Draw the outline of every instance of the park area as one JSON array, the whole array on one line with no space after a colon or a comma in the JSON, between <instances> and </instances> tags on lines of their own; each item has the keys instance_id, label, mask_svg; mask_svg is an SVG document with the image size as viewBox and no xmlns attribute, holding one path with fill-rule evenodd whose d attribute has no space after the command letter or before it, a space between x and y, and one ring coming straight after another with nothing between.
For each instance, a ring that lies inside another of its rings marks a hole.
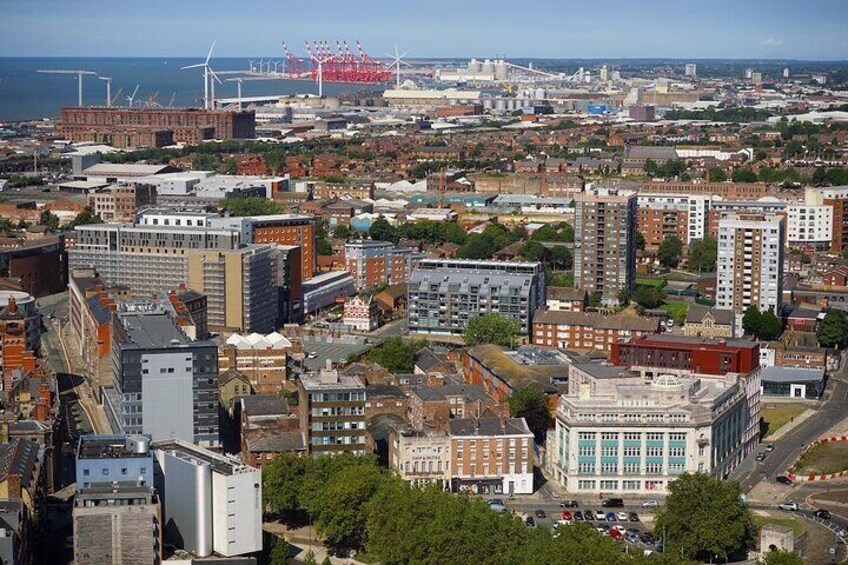
<instances>
[{"instance_id":1,"label":"park area","mask_svg":"<svg viewBox=\"0 0 848 565\"><path fill-rule=\"evenodd\" d=\"M802 475L815 475L836 473L842 471L848 470L848 441L838 441L819 444L811 448L804 453L796 464L793 470L795 474Z\"/></svg>"},{"instance_id":2,"label":"park area","mask_svg":"<svg viewBox=\"0 0 848 565\"><path fill-rule=\"evenodd\" d=\"M797 404L771 404L764 407L762 411L762 418L765 425L765 430L762 438L767 439L775 433L776 431L802 414L807 408L806 406Z\"/></svg>"}]
</instances>

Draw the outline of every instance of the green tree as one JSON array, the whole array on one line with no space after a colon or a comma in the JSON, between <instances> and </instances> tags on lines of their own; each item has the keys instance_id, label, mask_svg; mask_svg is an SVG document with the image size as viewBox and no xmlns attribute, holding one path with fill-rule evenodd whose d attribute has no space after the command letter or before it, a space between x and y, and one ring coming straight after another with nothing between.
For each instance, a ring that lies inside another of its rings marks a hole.
<instances>
[{"instance_id":1,"label":"green tree","mask_svg":"<svg viewBox=\"0 0 848 565\"><path fill-rule=\"evenodd\" d=\"M727 180L727 175L723 169L719 167L713 167L707 170L709 177L711 182L723 182Z\"/></svg>"},{"instance_id":2,"label":"green tree","mask_svg":"<svg viewBox=\"0 0 848 565\"><path fill-rule=\"evenodd\" d=\"M670 493L666 500L666 505L657 512L654 531L663 533L667 542L666 552L680 554L686 557L703 561L711 560L715 556L726 558L734 554L746 551L755 544L756 526L749 510L741 498L742 490L738 482L721 480L702 473L682 475L668 486Z\"/></svg>"},{"instance_id":3,"label":"green tree","mask_svg":"<svg viewBox=\"0 0 848 565\"><path fill-rule=\"evenodd\" d=\"M405 341L399 335L390 339L368 352L366 356L368 360L379 364L392 373L412 373L414 369L414 358L416 353L428 345L426 340L419 340Z\"/></svg>"},{"instance_id":4,"label":"green tree","mask_svg":"<svg viewBox=\"0 0 848 565\"><path fill-rule=\"evenodd\" d=\"M699 272L712 272L715 270L717 258L717 240L709 236L706 236L702 239L696 240L691 243L689 247L688 262L688 269Z\"/></svg>"},{"instance_id":5,"label":"green tree","mask_svg":"<svg viewBox=\"0 0 848 565\"><path fill-rule=\"evenodd\" d=\"M325 555L324 559L322 560L321 565L332 565L329 555Z\"/></svg>"},{"instance_id":6,"label":"green tree","mask_svg":"<svg viewBox=\"0 0 848 565\"><path fill-rule=\"evenodd\" d=\"M600 291L594 291L589 297L588 304L590 307L597 308L601 306L603 296Z\"/></svg>"},{"instance_id":7,"label":"green tree","mask_svg":"<svg viewBox=\"0 0 848 565\"><path fill-rule=\"evenodd\" d=\"M733 182L743 183L756 182L758 179L756 173L755 173L749 169L740 167L733 170L732 177Z\"/></svg>"},{"instance_id":8,"label":"green tree","mask_svg":"<svg viewBox=\"0 0 848 565\"><path fill-rule=\"evenodd\" d=\"M317 255L324 256L331 256L334 254L332 246L328 240L324 238L316 239L316 251Z\"/></svg>"},{"instance_id":9,"label":"green tree","mask_svg":"<svg viewBox=\"0 0 848 565\"><path fill-rule=\"evenodd\" d=\"M553 247L548 251L550 252L549 261L554 269L568 270L573 267L573 255L569 248L558 245Z\"/></svg>"},{"instance_id":10,"label":"green tree","mask_svg":"<svg viewBox=\"0 0 848 565\"><path fill-rule=\"evenodd\" d=\"M230 158L225 161L224 166L224 173L231 175L236 175L238 171L238 163L235 158Z\"/></svg>"},{"instance_id":11,"label":"green tree","mask_svg":"<svg viewBox=\"0 0 848 565\"><path fill-rule=\"evenodd\" d=\"M630 298L632 300L644 308L649 309L657 308L662 305L665 299L665 295L659 287L638 286Z\"/></svg>"},{"instance_id":12,"label":"green tree","mask_svg":"<svg viewBox=\"0 0 848 565\"><path fill-rule=\"evenodd\" d=\"M369 234L372 239L376 241L382 241L397 242L397 234L396 230L385 218L379 217L372 222L369 230Z\"/></svg>"},{"instance_id":13,"label":"green tree","mask_svg":"<svg viewBox=\"0 0 848 565\"><path fill-rule=\"evenodd\" d=\"M218 167L218 159L215 155L204 153L197 153L192 160L192 167L194 170L215 171Z\"/></svg>"},{"instance_id":14,"label":"green tree","mask_svg":"<svg viewBox=\"0 0 848 565\"><path fill-rule=\"evenodd\" d=\"M68 225L69 230L78 226L104 223L102 219L99 215L93 213L93 209L89 206L85 206L82 211L80 211Z\"/></svg>"},{"instance_id":15,"label":"green tree","mask_svg":"<svg viewBox=\"0 0 848 565\"><path fill-rule=\"evenodd\" d=\"M44 210L41 214L39 218L38 225L44 226L51 230L57 230L59 226L60 221L58 217L49 210Z\"/></svg>"},{"instance_id":16,"label":"green tree","mask_svg":"<svg viewBox=\"0 0 848 565\"><path fill-rule=\"evenodd\" d=\"M315 555L312 549L308 549L305 554L304 558L303 565L318 565Z\"/></svg>"},{"instance_id":17,"label":"green tree","mask_svg":"<svg viewBox=\"0 0 848 565\"><path fill-rule=\"evenodd\" d=\"M14 227L14 226L10 219L6 218L0 218L0 233L5 232L11 231Z\"/></svg>"},{"instance_id":18,"label":"green tree","mask_svg":"<svg viewBox=\"0 0 848 565\"><path fill-rule=\"evenodd\" d=\"M529 261L545 261L548 255L548 250L539 242L531 239L526 241L521 248L520 255L525 259Z\"/></svg>"},{"instance_id":19,"label":"green tree","mask_svg":"<svg viewBox=\"0 0 848 565\"><path fill-rule=\"evenodd\" d=\"M646 241L644 235L640 232L636 230L634 240L634 245L636 249L644 251L646 246Z\"/></svg>"},{"instance_id":20,"label":"green tree","mask_svg":"<svg viewBox=\"0 0 848 565\"><path fill-rule=\"evenodd\" d=\"M282 208L275 202L264 197L257 197L233 198L226 198L221 201L220 209L234 217L249 216L260 216L278 214L282 212Z\"/></svg>"},{"instance_id":21,"label":"green tree","mask_svg":"<svg viewBox=\"0 0 848 565\"><path fill-rule=\"evenodd\" d=\"M682 255L683 245L680 239L676 236L667 236L661 243L657 252L657 256L661 264L666 267L671 268L677 267L678 264Z\"/></svg>"},{"instance_id":22,"label":"green tree","mask_svg":"<svg viewBox=\"0 0 848 565\"><path fill-rule=\"evenodd\" d=\"M844 312L838 311L828 311L816 331L817 340L821 346L830 347L843 348L848 342L848 318Z\"/></svg>"},{"instance_id":23,"label":"green tree","mask_svg":"<svg viewBox=\"0 0 848 565\"><path fill-rule=\"evenodd\" d=\"M803 559L797 554L793 552L782 550L776 551L766 551L760 562L763 565L804 565Z\"/></svg>"},{"instance_id":24,"label":"green tree","mask_svg":"<svg viewBox=\"0 0 848 565\"><path fill-rule=\"evenodd\" d=\"M465 242L457 252L457 257L468 259L489 259L498 248L495 247L491 240L480 234L474 233L469 235Z\"/></svg>"},{"instance_id":25,"label":"green tree","mask_svg":"<svg viewBox=\"0 0 848 565\"><path fill-rule=\"evenodd\" d=\"M270 463L262 466L263 492L263 504L271 512L278 515L289 515L295 513L300 507L298 494L303 484L303 480L306 470L306 460L292 453L282 453Z\"/></svg>"},{"instance_id":26,"label":"green tree","mask_svg":"<svg viewBox=\"0 0 848 565\"><path fill-rule=\"evenodd\" d=\"M519 322L496 313L492 313L470 318L463 336L469 346L484 344L494 344L509 347L515 346L515 339L520 330Z\"/></svg>"},{"instance_id":27,"label":"green tree","mask_svg":"<svg viewBox=\"0 0 848 565\"><path fill-rule=\"evenodd\" d=\"M334 227L333 233L333 237L337 239L348 239L351 235L351 230L345 224L339 224Z\"/></svg>"},{"instance_id":28,"label":"green tree","mask_svg":"<svg viewBox=\"0 0 848 565\"><path fill-rule=\"evenodd\" d=\"M747 333L751 334L755 336L759 334L762 315L756 306L752 305L747 308L743 314L742 322L743 330Z\"/></svg>"},{"instance_id":29,"label":"green tree","mask_svg":"<svg viewBox=\"0 0 848 565\"><path fill-rule=\"evenodd\" d=\"M762 161L768 158L768 153L766 150L762 149L757 149L754 154L754 157L755 161Z\"/></svg>"},{"instance_id":30,"label":"green tree","mask_svg":"<svg viewBox=\"0 0 848 565\"><path fill-rule=\"evenodd\" d=\"M646 175L650 177L654 177L659 175L659 168L656 162L652 159L649 158L645 160L643 166L643 170L646 174Z\"/></svg>"},{"instance_id":31,"label":"green tree","mask_svg":"<svg viewBox=\"0 0 848 565\"><path fill-rule=\"evenodd\" d=\"M779 336L783 329L782 321L776 316L772 309L769 310L761 314L759 324L757 335L759 339L768 340L774 340Z\"/></svg>"},{"instance_id":32,"label":"green tree","mask_svg":"<svg viewBox=\"0 0 848 565\"><path fill-rule=\"evenodd\" d=\"M514 391L509 399L510 416L516 418L524 418L534 437L537 444L544 444L546 434L552 423L547 396L543 391L528 387L523 387Z\"/></svg>"}]
</instances>

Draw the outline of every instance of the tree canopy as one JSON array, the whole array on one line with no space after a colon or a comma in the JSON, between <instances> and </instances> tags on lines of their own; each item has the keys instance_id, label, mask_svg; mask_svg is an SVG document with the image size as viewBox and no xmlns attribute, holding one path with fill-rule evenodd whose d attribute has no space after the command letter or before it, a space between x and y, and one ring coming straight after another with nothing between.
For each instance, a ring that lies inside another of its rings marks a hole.
<instances>
[{"instance_id":1,"label":"tree canopy","mask_svg":"<svg viewBox=\"0 0 848 565\"><path fill-rule=\"evenodd\" d=\"M390 372L395 373L411 373L414 369L414 358L416 353L428 345L426 340L419 340L405 341L399 336L390 339L376 347L366 354L366 358L373 362L378 363Z\"/></svg>"},{"instance_id":2,"label":"tree canopy","mask_svg":"<svg viewBox=\"0 0 848 565\"><path fill-rule=\"evenodd\" d=\"M102 219L98 214L94 214L93 209L89 206L85 206L74 218L68 225L69 230L78 226L104 223Z\"/></svg>"},{"instance_id":3,"label":"tree canopy","mask_svg":"<svg viewBox=\"0 0 848 565\"><path fill-rule=\"evenodd\" d=\"M58 229L60 221L58 216L53 213L49 210L45 209L41 214L39 218L38 225L44 226L52 230Z\"/></svg>"},{"instance_id":4,"label":"tree canopy","mask_svg":"<svg viewBox=\"0 0 848 565\"><path fill-rule=\"evenodd\" d=\"M723 558L741 554L754 546L757 530L750 511L741 498L742 491L738 482L724 481L705 474L683 474L668 486L670 493L663 508L657 511L654 531L665 536L668 552L678 554L705 562L716 556Z\"/></svg>"},{"instance_id":5,"label":"tree canopy","mask_svg":"<svg viewBox=\"0 0 848 565\"><path fill-rule=\"evenodd\" d=\"M831 311L826 313L824 318L817 328L816 335L818 341L821 346L843 348L848 342L848 318L844 312L838 311Z\"/></svg>"},{"instance_id":6,"label":"tree canopy","mask_svg":"<svg viewBox=\"0 0 848 565\"><path fill-rule=\"evenodd\" d=\"M629 298L644 308L649 309L657 308L662 305L665 299L665 294L659 287L639 286L637 288Z\"/></svg>"},{"instance_id":7,"label":"tree canopy","mask_svg":"<svg viewBox=\"0 0 848 565\"><path fill-rule=\"evenodd\" d=\"M544 444L546 434L552 423L549 409L547 396L543 391L528 387L523 387L513 392L509 399L510 415L515 418L524 418L534 435L536 443Z\"/></svg>"},{"instance_id":8,"label":"tree canopy","mask_svg":"<svg viewBox=\"0 0 848 565\"><path fill-rule=\"evenodd\" d=\"M398 241L396 228L389 223L385 218L379 217L372 222L369 230L369 234L372 239L376 241L385 241L394 242Z\"/></svg>"},{"instance_id":9,"label":"tree canopy","mask_svg":"<svg viewBox=\"0 0 848 565\"><path fill-rule=\"evenodd\" d=\"M743 314L742 324L745 332L751 334L759 339L768 340L772 340L779 336L783 329L782 321L777 317L771 309L765 312L760 312L753 304L747 308Z\"/></svg>"},{"instance_id":10,"label":"tree canopy","mask_svg":"<svg viewBox=\"0 0 848 565\"><path fill-rule=\"evenodd\" d=\"M499 224L493 224L486 227L482 233L474 233L469 235L457 253L458 258L477 259L488 259L496 252L521 239L523 234L517 230L512 231Z\"/></svg>"},{"instance_id":11,"label":"tree canopy","mask_svg":"<svg viewBox=\"0 0 848 565\"><path fill-rule=\"evenodd\" d=\"M223 199L220 205L221 210L227 212L233 216L254 216L271 215L281 213L282 209L277 203L266 198L258 197L234 198L227 198Z\"/></svg>"},{"instance_id":12,"label":"tree canopy","mask_svg":"<svg viewBox=\"0 0 848 565\"><path fill-rule=\"evenodd\" d=\"M514 346L516 337L520 330L519 322L496 313L491 313L469 319L466 329L463 336L467 344L470 346L489 343L509 347Z\"/></svg>"},{"instance_id":13,"label":"tree canopy","mask_svg":"<svg viewBox=\"0 0 848 565\"><path fill-rule=\"evenodd\" d=\"M782 550L776 551L766 551L760 561L761 565L804 565L803 559L797 554L793 552Z\"/></svg>"},{"instance_id":14,"label":"tree canopy","mask_svg":"<svg viewBox=\"0 0 848 565\"><path fill-rule=\"evenodd\" d=\"M676 236L667 236L661 243L657 252L657 256L662 266L669 268L677 267L678 264L682 255L683 245L681 240Z\"/></svg>"},{"instance_id":15,"label":"tree canopy","mask_svg":"<svg viewBox=\"0 0 848 565\"><path fill-rule=\"evenodd\" d=\"M717 258L717 240L709 236L707 236L702 239L696 240L691 243L689 247L688 262L688 269L702 273L715 271Z\"/></svg>"}]
</instances>

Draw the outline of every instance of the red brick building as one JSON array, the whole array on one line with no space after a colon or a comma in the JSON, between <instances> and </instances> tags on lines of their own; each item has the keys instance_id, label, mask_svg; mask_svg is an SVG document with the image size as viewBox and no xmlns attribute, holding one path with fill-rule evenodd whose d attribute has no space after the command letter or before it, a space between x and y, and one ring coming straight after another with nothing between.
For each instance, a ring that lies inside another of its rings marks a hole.
<instances>
[{"instance_id":1,"label":"red brick building","mask_svg":"<svg viewBox=\"0 0 848 565\"><path fill-rule=\"evenodd\" d=\"M685 338L674 336L652 336L629 341L620 341L613 344L610 359L613 364L621 366L667 368L706 374L722 375L730 372L734 373L747 374L759 367L759 344L755 342L736 340L713 340L701 338Z\"/></svg>"},{"instance_id":2,"label":"red brick building","mask_svg":"<svg viewBox=\"0 0 848 565\"><path fill-rule=\"evenodd\" d=\"M676 236L686 245L688 238L688 211L684 210L651 208L640 206L637 209L637 230L644 235L646 248L658 248L665 238L671 236Z\"/></svg>"},{"instance_id":3,"label":"red brick building","mask_svg":"<svg viewBox=\"0 0 848 565\"><path fill-rule=\"evenodd\" d=\"M264 158L262 155L245 155L241 156L236 156L237 169L236 174L239 175L264 176L268 173L268 168Z\"/></svg>"},{"instance_id":4,"label":"red brick building","mask_svg":"<svg viewBox=\"0 0 848 565\"><path fill-rule=\"evenodd\" d=\"M609 353L614 343L621 339L634 339L659 332L659 319L625 315L611 315L607 316L597 313L548 310L550 311L537 311L533 319L531 338L533 344L560 349L583 351L597 350Z\"/></svg>"},{"instance_id":5,"label":"red brick building","mask_svg":"<svg viewBox=\"0 0 848 565\"><path fill-rule=\"evenodd\" d=\"M346 243L344 252L346 269L352 274L357 289L369 289L383 284L392 285L402 283L408 280L415 263L411 249L398 247L389 242L365 240L353 240Z\"/></svg>"}]
</instances>

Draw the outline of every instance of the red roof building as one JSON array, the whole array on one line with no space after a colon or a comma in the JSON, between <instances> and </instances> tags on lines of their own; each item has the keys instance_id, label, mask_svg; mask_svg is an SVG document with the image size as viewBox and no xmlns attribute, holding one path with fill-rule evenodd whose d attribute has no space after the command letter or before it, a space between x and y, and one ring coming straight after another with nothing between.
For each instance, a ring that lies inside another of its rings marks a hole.
<instances>
[{"instance_id":1,"label":"red roof building","mask_svg":"<svg viewBox=\"0 0 848 565\"><path fill-rule=\"evenodd\" d=\"M759 367L759 346L756 342L737 340L717 340L713 339L658 335L627 341L618 341L612 345L610 361L616 365L635 367L649 367L691 371L695 373L719 375L730 373L748 374Z\"/></svg>"}]
</instances>

